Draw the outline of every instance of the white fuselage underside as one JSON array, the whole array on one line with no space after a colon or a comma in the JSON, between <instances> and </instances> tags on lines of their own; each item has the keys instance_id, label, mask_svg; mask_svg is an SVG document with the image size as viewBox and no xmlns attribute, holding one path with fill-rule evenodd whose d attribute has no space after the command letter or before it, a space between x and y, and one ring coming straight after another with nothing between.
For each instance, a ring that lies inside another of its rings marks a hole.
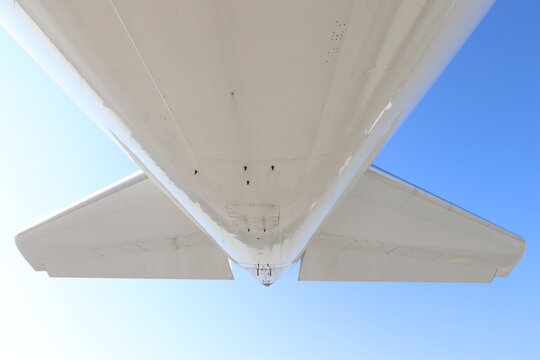
<instances>
[{"instance_id":1,"label":"white fuselage underside","mask_svg":"<svg viewBox=\"0 0 540 360\"><path fill-rule=\"evenodd\" d=\"M266 283L271 283L299 259L309 240L339 199L371 163L378 151L427 90L489 6L491 1L173 1L157 5L153 2L114 1L110 2L79 2L68 5L61 1L50 2L22 1L23 7L74 68L55 78L78 75L87 98L100 99L91 104L72 95L99 124L112 135L151 178L237 263ZM65 79L63 87L72 86ZM83 15L94 14L92 19Z\"/></svg>"}]
</instances>

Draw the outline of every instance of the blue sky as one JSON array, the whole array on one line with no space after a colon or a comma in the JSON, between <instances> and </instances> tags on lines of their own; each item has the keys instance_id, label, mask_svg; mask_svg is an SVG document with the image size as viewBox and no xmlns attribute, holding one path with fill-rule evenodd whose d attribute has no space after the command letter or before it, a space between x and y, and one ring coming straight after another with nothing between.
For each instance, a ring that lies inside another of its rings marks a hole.
<instances>
[{"instance_id":1,"label":"blue sky","mask_svg":"<svg viewBox=\"0 0 540 360\"><path fill-rule=\"evenodd\" d=\"M136 167L72 102L0 27L0 357L14 359L245 359L488 359L540 359L540 160L540 1L504 0L496 4L428 94L376 159L376 165L526 238L529 246L524 258L509 278L496 278L492 284L297 283L295 270L268 289L262 286L241 271L235 271L236 281L126 280L103 279L53 279L32 270L14 246L13 236L22 228L135 171Z\"/></svg>"}]
</instances>

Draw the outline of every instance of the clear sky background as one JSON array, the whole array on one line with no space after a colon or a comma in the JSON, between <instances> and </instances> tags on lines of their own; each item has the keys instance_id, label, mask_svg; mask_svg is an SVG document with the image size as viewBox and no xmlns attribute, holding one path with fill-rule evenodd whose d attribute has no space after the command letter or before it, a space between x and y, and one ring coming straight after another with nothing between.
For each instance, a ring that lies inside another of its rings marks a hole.
<instances>
[{"instance_id":1,"label":"clear sky background","mask_svg":"<svg viewBox=\"0 0 540 360\"><path fill-rule=\"evenodd\" d=\"M95 126L91 120L62 92L4 30L0 28L0 358L5 359L453 359L540 359L540 119L540 0L501 0L496 4L428 94L380 154L375 163L382 168L524 237L529 245L524 258L509 278L496 278L492 284L448 284L296 282L297 269L267 289L236 268L236 281L69 279L50 278L44 273L34 272L15 247L13 237L19 230L137 170L136 166Z\"/></svg>"}]
</instances>

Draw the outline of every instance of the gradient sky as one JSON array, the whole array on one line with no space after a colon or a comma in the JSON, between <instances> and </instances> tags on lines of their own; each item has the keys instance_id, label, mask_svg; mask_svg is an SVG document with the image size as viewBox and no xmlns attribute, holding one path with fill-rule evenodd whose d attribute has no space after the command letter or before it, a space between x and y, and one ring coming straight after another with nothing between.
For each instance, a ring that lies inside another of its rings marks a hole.
<instances>
[{"instance_id":1,"label":"gradient sky","mask_svg":"<svg viewBox=\"0 0 540 360\"><path fill-rule=\"evenodd\" d=\"M498 1L444 73L376 159L376 165L526 238L529 247L522 261L509 278L496 278L492 284L476 284L296 282L297 268L272 286L266 289L243 272L235 268L236 281L75 279L50 278L44 273L34 272L17 250L12 237L23 228L129 174L138 169L48 77L1 27L0 32L0 359L415 359L540 359L540 39L540 0L504 0Z\"/></svg>"}]
</instances>

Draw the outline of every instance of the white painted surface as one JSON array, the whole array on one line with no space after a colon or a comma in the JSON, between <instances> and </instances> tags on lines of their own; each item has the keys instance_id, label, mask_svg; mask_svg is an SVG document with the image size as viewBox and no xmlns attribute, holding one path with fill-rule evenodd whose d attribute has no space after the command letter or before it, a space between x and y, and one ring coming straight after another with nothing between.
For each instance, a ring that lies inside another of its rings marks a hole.
<instances>
[{"instance_id":1,"label":"white painted surface","mask_svg":"<svg viewBox=\"0 0 540 360\"><path fill-rule=\"evenodd\" d=\"M2 1L2 23L68 93L139 164L148 176L232 259L268 285L277 279L301 256L310 239L343 194L357 182L388 138L412 109L490 7L492 1L203 1L168 1L160 2L115 0L111 1L74 2L63 0L15 2ZM239 211L231 217L231 206Z\"/></svg>"},{"instance_id":2,"label":"white painted surface","mask_svg":"<svg viewBox=\"0 0 540 360\"><path fill-rule=\"evenodd\" d=\"M16 236L17 245L28 262L38 271L47 271L50 276L71 277L216 279L233 279L228 259L225 253L170 201L165 194L152 183L143 172L139 172L45 220Z\"/></svg>"},{"instance_id":3,"label":"white painted surface","mask_svg":"<svg viewBox=\"0 0 540 360\"><path fill-rule=\"evenodd\" d=\"M507 276L519 261L525 250L525 243L517 236L413 186L375 168L370 168L336 209L325 221L304 252L298 280L355 281L420 281L443 282L490 282L494 276Z\"/></svg>"}]
</instances>

